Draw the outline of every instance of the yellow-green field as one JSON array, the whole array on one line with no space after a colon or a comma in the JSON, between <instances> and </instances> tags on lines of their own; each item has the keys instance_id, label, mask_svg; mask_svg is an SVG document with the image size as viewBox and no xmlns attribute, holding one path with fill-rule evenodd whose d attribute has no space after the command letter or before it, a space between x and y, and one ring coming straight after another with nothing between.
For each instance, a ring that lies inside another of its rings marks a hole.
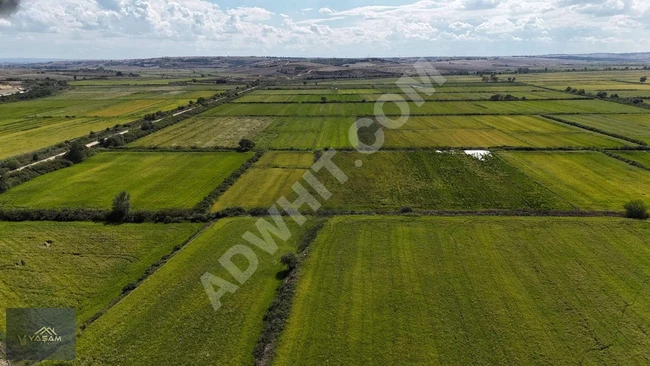
<instances>
[{"instance_id":1,"label":"yellow-green field","mask_svg":"<svg viewBox=\"0 0 650 366\"><path fill-rule=\"evenodd\" d=\"M633 166L598 152L499 152L498 155L524 172L538 182L579 209L590 210L609 210L620 211L625 203L631 200L641 199L650 204L650 191L646 190L650 183L650 172Z\"/></svg>"},{"instance_id":2,"label":"yellow-green field","mask_svg":"<svg viewBox=\"0 0 650 366\"><path fill-rule=\"evenodd\" d=\"M248 117L201 117L200 115L191 118L135 141L130 146L141 147L153 146L160 147L237 147L240 140L245 138L252 139L263 130L271 123L272 119L265 117L252 118Z\"/></svg>"},{"instance_id":3,"label":"yellow-green field","mask_svg":"<svg viewBox=\"0 0 650 366\"><path fill-rule=\"evenodd\" d=\"M110 209L113 198L121 191L125 191L131 195L134 210L148 210L178 208L191 208L218 186L221 182L253 155L252 153L221 152L215 153L186 152L176 153L126 152L107 152L95 155L84 162L37 178L14 188L0 195L0 205L7 207L46 208L83 207Z\"/></svg>"},{"instance_id":4,"label":"yellow-green field","mask_svg":"<svg viewBox=\"0 0 650 366\"><path fill-rule=\"evenodd\" d=\"M274 297L275 290L282 280L278 275L284 268L279 262L281 256L290 251L295 251L301 237L309 225L299 228L294 224L287 222L293 235L287 242L277 241L279 248L275 255L254 249L259 261L257 270L235 293L223 295L221 309L214 311L199 279L207 272L226 280L238 283L219 263L219 258L233 245L242 244L241 235L248 230L255 231L255 218L231 218L218 221L187 246L140 286L89 327L77 341L78 363L98 365L157 364L190 364L241 365L253 364L252 352L262 328L264 313ZM236 256L235 263L244 266L246 262Z\"/></svg>"},{"instance_id":5,"label":"yellow-green field","mask_svg":"<svg viewBox=\"0 0 650 366\"><path fill-rule=\"evenodd\" d=\"M213 211L218 211L230 207L257 208L269 208L278 199L283 196L291 197L293 184L301 181L306 170L313 162L314 153L276 152L270 152L263 155L261 159L238 180L235 185L225 192L213 206Z\"/></svg>"},{"instance_id":6,"label":"yellow-green field","mask_svg":"<svg viewBox=\"0 0 650 366\"><path fill-rule=\"evenodd\" d=\"M152 264L171 252L174 246L182 244L200 228L202 224L128 224L116 226L84 222L71 223L49 222L28 222L16 223L0 222L0 250L3 254L0 259L0 339L4 339L5 319L5 309L13 307L34 307L47 308L76 307L79 326L105 307L120 295L124 286L137 280Z\"/></svg>"},{"instance_id":7,"label":"yellow-green field","mask_svg":"<svg viewBox=\"0 0 650 366\"><path fill-rule=\"evenodd\" d=\"M282 335L273 365L459 365L488 364L495 365L650 364L648 329L650 317L650 287L646 284L650 267L650 224L643 222L603 218L498 218L472 217L452 218L416 217L337 217L328 222L315 241L301 274L287 327Z\"/></svg>"}]
</instances>

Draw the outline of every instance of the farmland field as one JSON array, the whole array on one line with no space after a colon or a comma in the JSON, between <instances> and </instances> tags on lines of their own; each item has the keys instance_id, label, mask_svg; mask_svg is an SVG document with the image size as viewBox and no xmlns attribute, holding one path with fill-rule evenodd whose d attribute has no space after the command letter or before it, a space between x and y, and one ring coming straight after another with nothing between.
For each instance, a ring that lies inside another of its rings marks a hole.
<instances>
[{"instance_id":1,"label":"farmland field","mask_svg":"<svg viewBox=\"0 0 650 366\"><path fill-rule=\"evenodd\" d=\"M635 161L643 165L648 168L650 168L650 152L646 151L611 151L616 155Z\"/></svg>"},{"instance_id":2,"label":"farmland field","mask_svg":"<svg viewBox=\"0 0 650 366\"><path fill-rule=\"evenodd\" d=\"M108 152L95 155L83 163L42 176L12 189L0 195L0 205L11 207L45 208L84 207L109 209L113 198L121 191L126 191L132 196L133 208L137 210L148 210L168 208L191 208L214 189L237 168L253 155L252 153L221 152L217 153L182 152L177 153L125 152Z\"/></svg>"},{"instance_id":3,"label":"farmland field","mask_svg":"<svg viewBox=\"0 0 650 366\"><path fill-rule=\"evenodd\" d=\"M238 206L245 208L268 208L279 198L283 196L289 197L293 194L292 185L301 180L302 176L313 161L313 153L280 152L276 153L271 152L263 155L261 159L238 180L235 185L220 197L213 207L213 211L218 211L225 208Z\"/></svg>"},{"instance_id":4,"label":"farmland field","mask_svg":"<svg viewBox=\"0 0 650 366\"><path fill-rule=\"evenodd\" d=\"M650 184L650 172L633 166L598 152L499 152L498 155L517 167L537 181L579 209L590 210L620 210L628 200L641 199L650 204L650 192L646 189Z\"/></svg>"},{"instance_id":5,"label":"farmland field","mask_svg":"<svg viewBox=\"0 0 650 366\"><path fill-rule=\"evenodd\" d=\"M596 100L538 100L534 101L503 101L499 102L485 101L472 102L458 101L425 102L420 108L412 103L408 103L410 115L470 115L519 114L546 114L589 113L593 114L650 113L650 110L611 102ZM233 103L223 105L206 112L206 116L357 116L369 116L374 115L374 103L285 103L281 104L273 103ZM383 110L386 115L400 115L400 108L393 103L386 103Z\"/></svg>"},{"instance_id":6,"label":"farmland field","mask_svg":"<svg viewBox=\"0 0 650 366\"><path fill-rule=\"evenodd\" d=\"M334 195L324 204L325 208L341 210L395 210L406 206L419 209L514 209L521 208L544 209L570 209L569 205L498 157L487 158L484 162L462 153L457 154L416 151L412 152L382 152L368 156L363 162L364 169L355 168L354 162L360 158L356 153L338 152L333 160L350 178L343 186L324 170L316 175ZM290 199L295 196L290 186L299 180L304 172L281 169L269 169L265 172L251 168L217 203L214 210L235 206L266 208L283 195ZM248 187L256 187L253 191Z\"/></svg>"},{"instance_id":7,"label":"farmland field","mask_svg":"<svg viewBox=\"0 0 650 366\"><path fill-rule=\"evenodd\" d=\"M165 265L122 301L111 309L83 333L77 344L80 362L96 365L157 364L184 364L191 358L191 363L200 364L239 365L253 364L252 351L262 328L262 319L281 281L275 276L284 269L279 262L281 255L294 250L309 224L301 228L287 221L293 235L287 242L278 241L279 250L272 256L260 250L254 250L260 260L257 269L250 279L234 293L223 297L221 311L214 311L199 279L207 271L228 281L235 281L217 260L232 246L243 243L240 237L246 231L255 229L255 218L231 218L218 221L185 247ZM244 265L244 261L234 258L237 265Z\"/></svg>"},{"instance_id":8,"label":"farmland field","mask_svg":"<svg viewBox=\"0 0 650 366\"><path fill-rule=\"evenodd\" d=\"M274 365L370 364L393 365L419 364L438 365L498 364L503 365L538 364L650 364L648 329L650 314L650 288L646 284L650 268L650 227L647 223L603 218L493 218L476 217L448 218L338 217L329 221L316 240L301 274L288 324L281 338Z\"/></svg>"},{"instance_id":9,"label":"farmland field","mask_svg":"<svg viewBox=\"0 0 650 366\"><path fill-rule=\"evenodd\" d=\"M259 133L255 139L259 146L263 148L278 149L288 148L307 149L322 149L326 147L343 148L348 147L352 147L348 137L350 128L354 123L355 119L352 117L300 117L296 118L284 117L278 117L265 129Z\"/></svg>"},{"instance_id":10,"label":"farmland field","mask_svg":"<svg viewBox=\"0 0 650 366\"><path fill-rule=\"evenodd\" d=\"M202 117L200 115L191 118L135 141L131 146L140 147L144 146L173 147L177 146L184 147L236 147L242 138L252 139L272 122L272 118L222 117Z\"/></svg>"},{"instance_id":11,"label":"farmland field","mask_svg":"<svg viewBox=\"0 0 650 366\"><path fill-rule=\"evenodd\" d=\"M582 115L557 115L558 118L611 133L617 134L643 141L650 144L650 116L643 114L597 115L586 114Z\"/></svg>"},{"instance_id":12,"label":"farmland field","mask_svg":"<svg viewBox=\"0 0 650 366\"><path fill-rule=\"evenodd\" d=\"M83 222L74 223L32 222L14 223L0 222L0 250L3 254L0 259L0 339L4 338L5 318L5 309L11 307L76 307L79 326L120 295L124 286L138 279L152 264L171 252L173 247L181 244L200 228L202 224L128 224L115 226Z\"/></svg>"},{"instance_id":13,"label":"farmland field","mask_svg":"<svg viewBox=\"0 0 650 366\"><path fill-rule=\"evenodd\" d=\"M627 146L632 144L627 142L536 116L438 116L434 117L412 117L402 128L385 131L386 147L483 147L506 146L557 147L565 146L590 147Z\"/></svg>"},{"instance_id":14,"label":"farmland field","mask_svg":"<svg viewBox=\"0 0 650 366\"><path fill-rule=\"evenodd\" d=\"M199 87L193 86L156 86L146 87L142 86L124 87L93 87L89 86L70 89L52 97L28 101L0 104L0 159L35 151L62 142L87 135L92 131L97 132L116 125L128 123L136 120L148 113L173 110L201 97L210 97L219 91L210 86Z\"/></svg>"}]
</instances>

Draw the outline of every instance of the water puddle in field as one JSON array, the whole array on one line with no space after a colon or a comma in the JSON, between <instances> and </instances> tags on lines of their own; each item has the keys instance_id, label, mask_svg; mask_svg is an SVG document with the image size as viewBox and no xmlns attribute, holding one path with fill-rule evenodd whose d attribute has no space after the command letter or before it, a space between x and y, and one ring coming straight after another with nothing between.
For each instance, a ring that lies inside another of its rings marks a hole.
<instances>
[{"instance_id":1,"label":"water puddle in field","mask_svg":"<svg viewBox=\"0 0 650 366\"><path fill-rule=\"evenodd\" d=\"M490 151L484 150L464 150L464 153L473 157L479 160L484 161L487 157L491 157L492 156Z\"/></svg>"}]
</instances>

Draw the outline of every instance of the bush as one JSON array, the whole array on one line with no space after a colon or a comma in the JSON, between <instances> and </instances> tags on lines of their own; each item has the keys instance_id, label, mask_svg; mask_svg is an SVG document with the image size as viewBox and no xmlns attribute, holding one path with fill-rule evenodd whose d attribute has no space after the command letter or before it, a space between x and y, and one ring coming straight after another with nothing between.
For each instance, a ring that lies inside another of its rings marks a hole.
<instances>
[{"instance_id":1,"label":"bush","mask_svg":"<svg viewBox=\"0 0 650 366\"><path fill-rule=\"evenodd\" d=\"M624 205L625 211L626 209L625 217L629 218L638 219L644 220L648 218L648 212L646 204L641 200L636 200L628 202Z\"/></svg>"},{"instance_id":2,"label":"bush","mask_svg":"<svg viewBox=\"0 0 650 366\"><path fill-rule=\"evenodd\" d=\"M106 148L122 146L126 144L125 137L120 134L116 134L118 135L114 135L107 138L102 141L101 146Z\"/></svg>"},{"instance_id":3,"label":"bush","mask_svg":"<svg viewBox=\"0 0 650 366\"><path fill-rule=\"evenodd\" d=\"M78 163L82 162L87 159L90 154L90 149L81 142L78 141L73 143L69 151L64 156L65 159L73 163Z\"/></svg>"},{"instance_id":4,"label":"bush","mask_svg":"<svg viewBox=\"0 0 650 366\"><path fill-rule=\"evenodd\" d=\"M124 191L122 191L114 198L113 202L111 215L111 219L116 222L122 222L129 212L131 208L130 195Z\"/></svg>"},{"instance_id":5,"label":"bush","mask_svg":"<svg viewBox=\"0 0 650 366\"><path fill-rule=\"evenodd\" d=\"M281 263L287 267L287 270L292 271L296 268L298 264L298 260L296 255L294 255L296 254L292 252L286 254L281 257Z\"/></svg>"},{"instance_id":6,"label":"bush","mask_svg":"<svg viewBox=\"0 0 650 366\"><path fill-rule=\"evenodd\" d=\"M21 167L21 165L19 161L15 159L11 159L4 162L3 167L7 168L10 170L15 170Z\"/></svg>"},{"instance_id":7,"label":"bush","mask_svg":"<svg viewBox=\"0 0 650 366\"><path fill-rule=\"evenodd\" d=\"M255 143L252 141L248 139L243 139L239 141L239 150L242 151L248 151L252 150L255 146Z\"/></svg>"},{"instance_id":8,"label":"bush","mask_svg":"<svg viewBox=\"0 0 650 366\"><path fill-rule=\"evenodd\" d=\"M146 131L154 129L154 126L152 122L150 121L144 121L146 122L142 123L141 128L142 131Z\"/></svg>"}]
</instances>

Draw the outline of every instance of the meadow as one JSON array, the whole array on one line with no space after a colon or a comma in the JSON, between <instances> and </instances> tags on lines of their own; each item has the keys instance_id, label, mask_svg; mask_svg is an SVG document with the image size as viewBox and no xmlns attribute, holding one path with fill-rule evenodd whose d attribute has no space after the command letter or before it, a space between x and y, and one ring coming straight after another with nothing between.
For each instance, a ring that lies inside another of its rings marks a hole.
<instances>
[{"instance_id":1,"label":"meadow","mask_svg":"<svg viewBox=\"0 0 650 366\"><path fill-rule=\"evenodd\" d=\"M611 153L637 162L650 169L650 152L646 151L612 151Z\"/></svg>"},{"instance_id":2,"label":"meadow","mask_svg":"<svg viewBox=\"0 0 650 366\"><path fill-rule=\"evenodd\" d=\"M241 139L252 139L268 126L274 119L263 117L256 118L238 117L204 117L198 115L147 136L130 144L134 147L199 147L203 148L210 147L236 147Z\"/></svg>"},{"instance_id":3,"label":"meadow","mask_svg":"<svg viewBox=\"0 0 650 366\"><path fill-rule=\"evenodd\" d=\"M445 365L493 364L506 365L539 364L648 364L650 341L647 336L650 302L650 289L647 285L647 274L650 269L650 226L642 222L603 218L387 217L337 217L330 220L320 232L303 267L287 326L282 335L273 365L367 364L398 365L414 364Z\"/></svg>"},{"instance_id":4,"label":"meadow","mask_svg":"<svg viewBox=\"0 0 650 366\"><path fill-rule=\"evenodd\" d=\"M571 209L567 203L498 157L487 158L483 161L462 153L438 153L431 151L414 151L410 152L380 152L363 158L359 153L340 152L332 159L350 178L343 186L325 170L315 175L332 193L332 197L322 206L327 209L344 210L397 210L401 208L454 210L505 209ZM228 191L217 202L213 210L236 206L248 208L267 208L284 194L290 201L295 195L291 189L292 184L299 181L304 171L287 169L251 169ZM362 158L364 167L356 169L355 161Z\"/></svg>"},{"instance_id":5,"label":"meadow","mask_svg":"<svg viewBox=\"0 0 650 366\"><path fill-rule=\"evenodd\" d=\"M97 132L116 125L132 122L149 113L173 110L201 97L208 98L219 92L211 86L198 87L194 86L158 86L146 87L140 86L102 87L75 87L52 97L12 103L0 104L0 159L18 155L42 149L64 141L88 135L92 131Z\"/></svg>"},{"instance_id":6,"label":"meadow","mask_svg":"<svg viewBox=\"0 0 650 366\"><path fill-rule=\"evenodd\" d=\"M479 101L475 102L455 101L426 102L420 107L412 103L408 103L411 115L487 115L506 114L519 115L542 114L580 114L584 113L597 114L613 114L650 113L648 110L607 101L595 100L535 100L533 101ZM374 103L368 103L231 103L214 108L206 112L206 116L374 116ZM393 103L386 103L383 110L386 115L401 115L399 107Z\"/></svg>"},{"instance_id":7,"label":"meadow","mask_svg":"<svg viewBox=\"0 0 650 366\"><path fill-rule=\"evenodd\" d=\"M263 317L275 294L275 290L281 282L283 267L279 262L281 256L290 251L295 251L301 237L311 224L300 228L288 219L287 223L293 235L288 241L276 241L279 247L277 253L272 256L258 249L254 249L259 261L257 270L236 292L224 295L221 300L222 306L219 311L214 311L199 279L207 272L238 284L217 260L235 244L245 244L240 235L249 230L255 232L255 218L224 218L215 223L187 245L146 281L89 327L77 341L78 364L86 365L183 364L188 362L198 364L238 365L253 364L252 352L262 329ZM233 261L244 268L246 261L236 256Z\"/></svg>"},{"instance_id":8,"label":"meadow","mask_svg":"<svg viewBox=\"0 0 650 366\"><path fill-rule=\"evenodd\" d=\"M288 148L305 149L322 149L327 147L342 148L348 148L352 147L349 136L350 127L354 124L355 120L353 117L276 117L268 127L260 132L254 139L260 148L275 149L284 149Z\"/></svg>"},{"instance_id":9,"label":"meadow","mask_svg":"<svg viewBox=\"0 0 650 366\"><path fill-rule=\"evenodd\" d=\"M554 117L571 122L577 123L581 125L601 130L607 132L621 135L648 143L650 145L650 119L648 115L642 114L599 115L585 114L579 115L558 115Z\"/></svg>"},{"instance_id":10,"label":"meadow","mask_svg":"<svg viewBox=\"0 0 650 366\"><path fill-rule=\"evenodd\" d=\"M487 148L499 146L538 147L561 147L565 146L584 147L596 147L631 146L628 142L561 123L538 116L501 116L452 116L412 117L401 129L385 130L386 147L397 148L442 147L482 147Z\"/></svg>"},{"instance_id":11,"label":"meadow","mask_svg":"<svg viewBox=\"0 0 650 366\"><path fill-rule=\"evenodd\" d=\"M213 206L212 211L219 211L228 207L259 208L270 208L277 199L284 196L288 198L295 194L292 189L293 184L302 180L302 176L313 162L314 153L286 152L266 152L261 159L238 180L235 185L225 192Z\"/></svg>"},{"instance_id":12,"label":"meadow","mask_svg":"<svg viewBox=\"0 0 650 366\"><path fill-rule=\"evenodd\" d=\"M47 308L76 307L79 326L108 305L122 293L122 288L142 276L152 264L171 252L174 246L181 244L200 228L202 224L128 224L116 226L85 222L68 223L48 222L24 222L18 223L0 222L0 250L3 254L0 259L0 339L4 339L5 319L5 309L12 307L43 307Z\"/></svg>"},{"instance_id":13,"label":"meadow","mask_svg":"<svg viewBox=\"0 0 650 366\"><path fill-rule=\"evenodd\" d=\"M214 189L236 169L254 154L252 153L220 152L211 153L191 152L170 153L162 152L107 152L97 154L80 164L45 175L13 188L0 195L0 205L7 207L34 208L54 208L77 207L110 209L113 198L123 190L130 194L134 210L151 210L176 208L183 209L192 208Z\"/></svg>"},{"instance_id":14,"label":"meadow","mask_svg":"<svg viewBox=\"0 0 650 366\"><path fill-rule=\"evenodd\" d=\"M625 203L631 200L641 199L650 205L650 192L646 189L650 184L650 172L630 165L599 152L547 152L500 152L496 154L520 169L526 174L577 208L585 210L605 210L620 211Z\"/></svg>"}]
</instances>

